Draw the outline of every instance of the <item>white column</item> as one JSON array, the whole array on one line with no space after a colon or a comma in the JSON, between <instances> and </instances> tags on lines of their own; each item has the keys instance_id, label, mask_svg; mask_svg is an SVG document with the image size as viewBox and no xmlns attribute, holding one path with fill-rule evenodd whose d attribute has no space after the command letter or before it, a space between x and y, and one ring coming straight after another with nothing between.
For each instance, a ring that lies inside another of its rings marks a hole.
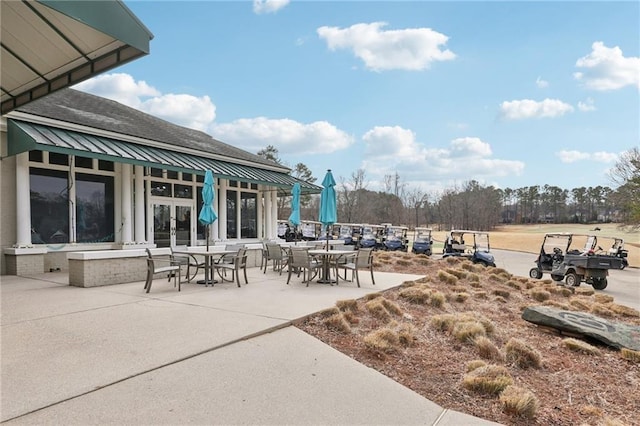
<instances>
[{"instance_id":1,"label":"white column","mask_svg":"<svg viewBox=\"0 0 640 426\"><path fill-rule=\"evenodd\" d=\"M228 180L224 179L219 179L220 187L220 199L218 204L219 208L218 216L219 226L219 238L223 240L227 240L227 206L226 201Z\"/></svg>"},{"instance_id":2,"label":"white column","mask_svg":"<svg viewBox=\"0 0 640 426\"><path fill-rule=\"evenodd\" d=\"M122 218L121 216L122 230L122 242L132 242L132 228L133 224L131 216L132 212L132 200L131 187L132 165L124 163L121 166L121 210Z\"/></svg>"},{"instance_id":3,"label":"white column","mask_svg":"<svg viewBox=\"0 0 640 426\"><path fill-rule=\"evenodd\" d=\"M22 246L31 244L31 224L30 201L30 187L29 164L29 154L27 152L16 155L16 244Z\"/></svg>"},{"instance_id":4,"label":"white column","mask_svg":"<svg viewBox=\"0 0 640 426\"><path fill-rule=\"evenodd\" d=\"M135 237L135 241L139 243L146 241L145 232L145 207L144 184L144 166L135 165L135 188L134 195L135 199L134 204L134 210L135 222L134 227Z\"/></svg>"},{"instance_id":5,"label":"white column","mask_svg":"<svg viewBox=\"0 0 640 426\"><path fill-rule=\"evenodd\" d=\"M263 221L264 223L263 214L263 200L262 185L258 185L258 192L256 201L257 205L256 221L257 237L260 239L264 238L263 235Z\"/></svg>"},{"instance_id":6,"label":"white column","mask_svg":"<svg viewBox=\"0 0 640 426\"><path fill-rule=\"evenodd\" d=\"M213 205L214 210L218 216L218 218L211 226L211 237L213 241L214 241L220 238L220 229L219 231L220 225L220 211L219 207L220 205L219 194L218 189L220 185L221 180L219 177L218 179L214 178L214 190L215 196L214 200ZM216 187L215 181L218 180L218 184Z\"/></svg>"},{"instance_id":7,"label":"white column","mask_svg":"<svg viewBox=\"0 0 640 426\"><path fill-rule=\"evenodd\" d=\"M272 203L271 207L272 207L271 230L271 234L270 238L274 239L277 238L277 231L278 209L278 204L277 189L278 188L274 187L271 193L272 199Z\"/></svg>"},{"instance_id":8,"label":"white column","mask_svg":"<svg viewBox=\"0 0 640 426\"><path fill-rule=\"evenodd\" d=\"M263 193L264 197L265 208L264 235L264 239L271 239L272 225L271 223L272 221L271 194L271 193L267 188L267 191Z\"/></svg>"},{"instance_id":9,"label":"white column","mask_svg":"<svg viewBox=\"0 0 640 426\"><path fill-rule=\"evenodd\" d=\"M69 203L69 215L70 221L69 238L69 242L73 243L77 242L77 231L78 223L77 225L76 205L77 201L76 192L76 186L74 169L73 165L74 161L74 156L70 155L69 158L69 165L68 180L69 178L68 187L68 194L67 192L68 200L73 201Z\"/></svg>"},{"instance_id":10,"label":"white column","mask_svg":"<svg viewBox=\"0 0 640 426\"><path fill-rule=\"evenodd\" d=\"M236 212L236 238L239 239L241 238L241 207L242 209L241 202L241 189L242 188L238 187L236 193L236 207L237 205Z\"/></svg>"}]
</instances>

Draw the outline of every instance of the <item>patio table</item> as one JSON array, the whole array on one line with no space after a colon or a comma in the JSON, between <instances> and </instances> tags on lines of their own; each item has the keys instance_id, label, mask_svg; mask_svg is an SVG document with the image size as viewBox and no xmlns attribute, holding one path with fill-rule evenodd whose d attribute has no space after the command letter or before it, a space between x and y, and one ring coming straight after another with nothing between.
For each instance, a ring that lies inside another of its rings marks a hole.
<instances>
[{"instance_id":1,"label":"patio table","mask_svg":"<svg viewBox=\"0 0 640 426\"><path fill-rule=\"evenodd\" d=\"M175 250L174 253L179 254L185 254L193 256L203 256L205 259L205 280L197 280L197 284L204 284L205 286L217 284L219 282L213 278L213 264L221 261L226 255L234 254L238 251L228 250L189 250Z\"/></svg>"},{"instance_id":2,"label":"patio table","mask_svg":"<svg viewBox=\"0 0 640 426\"><path fill-rule=\"evenodd\" d=\"M319 278L317 282L324 284L330 284L337 283L337 276L335 280L331 278L330 269L330 262L333 257L338 258L342 256L351 255L356 252L353 250L338 250L314 249L307 252L313 256L318 256L322 258L322 264L321 273Z\"/></svg>"}]
</instances>

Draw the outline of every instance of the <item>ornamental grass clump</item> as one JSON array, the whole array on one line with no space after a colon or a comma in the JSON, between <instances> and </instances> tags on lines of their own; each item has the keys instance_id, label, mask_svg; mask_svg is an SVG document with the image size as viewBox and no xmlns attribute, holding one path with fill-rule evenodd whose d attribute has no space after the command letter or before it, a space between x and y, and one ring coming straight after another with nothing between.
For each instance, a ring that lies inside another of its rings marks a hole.
<instances>
[{"instance_id":1,"label":"ornamental grass clump","mask_svg":"<svg viewBox=\"0 0 640 426\"><path fill-rule=\"evenodd\" d=\"M602 293L597 293L593 295L595 302L603 304L607 304L612 302L614 301L614 297L610 295L600 294Z\"/></svg>"},{"instance_id":2,"label":"ornamental grass clump","mask_svg":"<svg viewBox=\"0 0 640 426\"><path fill-rule=\"evenodd\" d=\"M637 351L626 348L622 348L620 352L620 356L624 359L628 361L630 361L637 364L640 364L640 351Z\"/></svg>"},{"instance_id":3,"label":"ornamental grass clump","mask_svg":"<svg viewBox=\"0 0 640 426\"><path fill-rule=\"evenodd\" d=\"M349 323L342 314L338 313L328 317L323 320L323 322L327 327L340 332L345 333L351 333L351 328Z\"/></svg>"},{"instance_id":4,"label":"ornamental grass clump","mask_svg":"<svg viewBox=\"0 0 640 426\"><path fill-rule=\"evenodd\" d=\"M492 292L493 295L499 296L504 298L507 299L510 297L510 291L505 289L494 289Z\"/></svg>"},{"instance_id":5,"label":"ornamental grass clump","mask_svg":"<svg viewBox=\"0 0 640 426\"><path fill-rule=\"evenodd\" d=\"M326 318L331 316L333 315L340 314L340 310L336 307L331 307L333 308L328 308L320 311L318 312L318 316L322 318Z\"/></svg>"},{"instance_id":6,"label":"ornamental grass clump","mask_svg":"<svg viewBox=\"0 0 640 426\"><path fill-rule=\"evenodd\" d=\"M571 306L568 304L552 300L548 300L543 303L543 306L549 306L564 310L571 310Z\"/></svg>"},{"instance_id":7,"label":"ornamental grass clump","mask_svg":"<svg viewBox=\"0 0 640 426\"><path fill-rule=\"evenodd\" d=\"M448 284L454 285L457 283L458 279L456 276L449 273L444 270L439 270L437 275L440 281L444 282Z\"/></svg>"},{"instance_id":8,"label":"ornamental grass clump","mask_svg":"<svg viewBox=\"0 0 640 426\"><path fill-rule=\"evenodd\" d=\"M613 303L608 307L612 310L612 311L618 314L629 317L640 317L640 311L630 307Z\"/></svg>"},{"instance_id":9,"label":"ornamental grass clump","mask_svg":"<svg viewBox=\"0 0 640 426\"><path fill-rule=\"evenodd\" d=\"M463 270L450 268L447 268L446 271L447 272L455 276L459 279L463 279L467 277L467 272Z\"/></svg>"},{"instance_id":10,"label":"ornamental grass clump","mask_svg":"<svg viewBox=\"0 0 640 426\"><path fill-rule=\"evenodd\" d=\"M587 296L591 296L595 294L595 290L592 288L586 288L580 287L575 289L575 294L578 295Z\"/></svg>"},{"instance_id":11,"label":"ornamental grass clump","mask_svg":"<svg viewBox=\"0 0 640 426\"><path fill-rule=\"evenodd\" d=\"M346 300L339 300L336 302L336 306L340 311L344 312L349 311L355 313L359 311L357 300L353 299L348 299Z\"/></svg>"},{"instance_id":12,"label":"ornamental grass clump","mask_svg":"<svg viewBox=\"0 0 640 426\"><path fill-rule=\"evenodd\" d=\"M430 322L432 326L441 331L451 331L456 322L456 316L452 314L443 314L439 315L436 315L431 318Z\"/></svg>"},{"instance_id":13,"label":"ornamental grass clump","mask_svg":"<svg viewBox=\"0 0 640 426\"><path fill-rule=\"evenodd\" d=\"M594 355L598 356L601 355L601 351L596 347L589 344L581 340L573 338L566 338L561 341L565 347L575 352L581 353L589 355Z\"/></svg>"},{"instance_id":14,"label":"ornamental grass clump","mask_svg":"<svg viewBox=\"0 0 640 426\"><path fill-rule=\"evenodd\" d=\"M431 291L429 290L417 287L412 287L408 288L404 288L398 293L399 297L403 298L412 303L419 304L427 304L430 299Z\"/></svg>"},{"instance_id":15,"label":"ornamental grass clump","mask_svg":"<svg viewBox=\"0 0 640 426\"><path fill-rule=\"evenodd\" d=\"M581 299L574 298L570 300L569 304L573 307L579 310L584 311L589 311L591 307L591 304L586 301Z\"/></svg>"},{"instance_id":16,"label":"ornamental grass clump","mask_svg":"<svg viewBox=\"0 0 640 426\"><path fill-rule=\"evenodd\" d=\"M506 361L517 366L518 368L527 369L531 367L535 368L539 368L542 362L542 358L539 352L522 340L515 338L511 338L505 346Z\"/></svg>"},{"instance_id":17,"label":"ornamental grass clump","mask_svg":"<svg viewBox=\"0 0 640 426\"><path fill-rule=\"evenodd\" d=\"M452 333L456 339L464 343L472 342L479 336L486 336L486 331L482 324L478 321L462 321L455 324L453 328Z\"/></svg>"},{"instance_id":18,"label":"ornamental grass clump","mask_svg":"<svg viewBox=\"0 0 640 426\"><path fill-rule=\"evenodd\" d=\"M459 293L454 293L452 296L452 300L459 303L463 303L468 299L470 295L468 293L464 292L457 292Z\"/></svg>"},{"instance_id":19,"label":"ornamental grass clump","mask_svg":"<svg viewBox=\"0 0 640 426\"><path fill-rule=\"evenodd\" d=\"M473 341L480 357L491 360L504 361L504 356L499 349L490 339L485 336L479 336Z\"/></svg>"},{"instance_id":20,"label":"ornamental grass clump","mask_svg":"<svg viewBox=\"0 0 640 426\"><path fill-rule=\"evenodd\" d=\"M363 338L363 341L367 347L387 353L392 352L396 350L400 342L398 334L390 328L386 327L372 331Z\"/></svg>"},{"instance_id":21,"label":"ornamental grass clump","mask_svg":"<svg viewBox=\"0 0 640 426\"><path fill-rule=\"evenodd\" d=\"M466 363L466 372L470 372L479 368L482 367L486 366L488 364L484 361L482 360L473 360Z\"/></svg>"},{"instance_id":22,"label":"ornamental grass clump","mask_svg":"<svg viewBox=\"0 0 640 426\"><path fill-rule=\"evenodd\" d=\"M492 395L498 395L508 386L513 384L513 380L506 368L502 366L492 364L477 368L471 371L464 376L462 384L466 389L485 394Z\"/></svg>"},{"instance_id":23,"label":"ornamental grass clump","mask_svg":"<svg viewBox=\"0 0 640 426\"><path fill-rule=\"evenodd\" d=\"M507 281L507 279L506 277L502 275L490 274L488 277L489 280L495 282L499 283L503 283Z\"/></svg>"},{"instance_id":24,"label":"ornamental grass clump","mask_svg":"<svg viewBox=\"0 0 640 426\"><path fill-rule=\"evenodd\" d=\"M397 328L398 339L400 344L407 347L413 345L417 339L416 335L417 331L416 327L412 324L408 323L401 323Z\"/></svg>"},{"instance_id":25,"label":"ornamental grass clump","mask_svg":"<svg viewBox=\"0 0 640 426\"><path fill-rule=\"evenodd\" d=\"M389 313L399 316L403 314L403 313L399 305L392 301L384 298L383 299L382 297L381 302L384 307Z\"/></svg>"},{"instance_id":26,"label":"ornamental grass clump","mask_svg":"<svg viewBox=\"0 0 640 426\"><path fill-rule=\"evenodd\" d=\"M539 302L543 302L549 300L551 297L551 293L545 290L541 289L532 289L529 294L535 300Z\"/></svg>"},{"instance_id":27,"label":"ornamental grass clump","mask_svg":"<svg viewBox=\"0 0 640 426\"><path fill-rule=\"evenodd\" d=\"M602 304L598 303L593 303L591 307L591 313L597 315L606 317L610 317L614 316L614 312L606 306Z\"/></svg>"},{"instance_id":28,"label":"ornamental grass clump","mask_svg":"<svg viewBox=\"0 0 640 426\"><path fill-rule=\"evenodd\" d=\"M413 261L402 259L397 259L396 262L397 265L402 266L409 266L412 262Z\"/></svg>"},{"instance_id":29,"label":"ornamental grass clump","mask_svg":"<svg viewBox=\"0 0 640 426\"><path fill-rule=\"evenodd\" d=\"M366 310L374 317L383 321L387 322L391 319L391 315L382 302L383 298L377 298L367 302L365 305Z\"/></svg>"},{"instance_id":30,"label":"ornamental grass clump","mask_svg":"<svg viewBox=\"0 0 640 426\"><path fill-rule=\"evenodd\" d=\"M444 304L446 299L445 294L439 291L435 291L430 294L429 300L429 304L433 307L437 308L441 308Z\"/></svg>"},{"instance_id":31,"label":"ornamental grass clump","mask_svg":"<svg viewBox=\"0 0 640 426\"><path fill-rule=\"evenodd\" d=\"M382 297L382 294L378 292L374 293L371 293L364 296L364 300L369 301L377 298Z\"/></svg>"},{"instance_id":32,"label":"ornamental grass clump","mask_svg":"<svg viewBox=\"0 0 640 426\"><path fill-rule=\"evenodd\" d=\"M517 290L521 290L522 289L521 284L515 281L511 280L510 280L506 282L506 285L512 288Z\"/></svg>"},{"instance_id":33,"label":"ornamental grass clump","mask_svg":"<svg viewBox=\"0 0 640 426\"><path fill-rule=\"evenodd\" d=\"M530 391L514 385L511 385L506 387L500 395L499 399L503 406L504 413L519 417L529 418L529 419L534 417L539 406L539 402L536 396Z\"/></svg>"}]
</instances>

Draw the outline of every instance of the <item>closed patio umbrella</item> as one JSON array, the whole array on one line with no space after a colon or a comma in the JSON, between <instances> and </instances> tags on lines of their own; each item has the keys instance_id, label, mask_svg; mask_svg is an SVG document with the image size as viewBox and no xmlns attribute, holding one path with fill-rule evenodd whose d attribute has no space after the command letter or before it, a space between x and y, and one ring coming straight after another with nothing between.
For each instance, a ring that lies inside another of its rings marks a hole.
<instances>
[{"instance_id":1,"label":"closed patio umbrella","mask_svg":"<svg viewBox=\"0 0 640 426\"><path fill-rule=\"evenodd\" d=\"M323 188L321 194L319 214L319 221L326 227L327 245L327 251L329 247L329 226L333 225L337 220L337 206L335 188L336 183L333 177L330 168L326 174L322 182Z\"/></svg>"},{"instance_id":2,"label":"closed patio umbrella","mask_svg":"<svg viewBox=\"0 0 640 426\"><path fill-rule=\"evenodd\" d=\"M291 209L291 213L288 219L294 228L294 240L296 239L298 228L301 222L300 217L300 198L301 188L299 183L294 183L292 190Z\"/></svg>"},{"instance_id":3,"label":"closed patio umbrella","mask_svg":"<svg viewBox=\"0 0 640 426\"><path fill-rule=\"evenodd\" d=\"M207 244L207 252L209 249L209 226L217 220L217 215L213 208L213 202L215 198L213 174L211 170L207 170L205 174L204 184L202 191L203 204L198 217L201 224L205 225L205 229Z\"/></svg>"}]
</instances>

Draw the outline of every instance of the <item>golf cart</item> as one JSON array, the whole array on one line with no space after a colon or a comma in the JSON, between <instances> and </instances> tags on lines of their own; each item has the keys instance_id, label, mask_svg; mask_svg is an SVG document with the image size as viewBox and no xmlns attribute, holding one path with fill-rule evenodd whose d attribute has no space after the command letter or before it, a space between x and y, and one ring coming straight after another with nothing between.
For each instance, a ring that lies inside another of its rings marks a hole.
<instances>
[{"instance_id":1,"label":"golf cart","mask_svg":"<svg viewBox=\"0 0 640 426\"><path fill-rule=\"evenodd\" d=\"M338 238L336 238L340 240L344 240L344 245L356 245L353 237L359 227L358 225L351 224L347 224L341 223L343 224L337 224L333 225L339 229Z\"/></svg>"},{"instance_id":2,"label":"golf cart","mask_svg":"<svg viewBox=\"0 0 640 426\"><path fill-rule=\"evenodd\" d=\"M408 228L404 226L396 226L390 225L386 227L385 232L386 237L383 242L383 248L388 251L408 251L408 240L407 236Z\"/></svg>"},{"instance_id":3,"label":"golf cart","mask_svg":"<svg viewBox=\"0 0 640 426\"><path fill-rule=\"evenodd\" d=\"M372 248L376 250L382 247L382 243L381 239L384 231L384 227L380 225L367 225L362 226L360 234L360 238L358 242L358 248Z\"/></svg>"},{"instance_id":4,"label":"golf cart","mask_svg":"<svg viewBox=\"0 0 640 426\"><path fill-rule=\"evenodd\" d=\"M428 256L432 255L432 247L433 243L432 234L432 228L423 228L417 227L414 231L414 239L412 247L412 252L416 254L424 254Z\"/></svg>"},{"instance_id":5,"label":"golf cart","mask_svg":"<svg viewBox=\"0 0 640 426\"><path fill-rule=\"evenodd\" d=\"M320 222L314 221L302 221L299 228L302 235L302 239L306 241L310 241L317 240L320 234L320 230L322 225Z\"/></svg>"},{"instance_id":6,"label":"golf cart","mask_svg":"<svg viewBox=\"0 0 640 426\"><path fill-rule=\"evenodd\" d=\"M443 258L452 257L463 257L468 259L477 264L481 264L485 266L496 266L494 257L490 252L489 237L488 233L484 232L468 230L451 230L445 239L443 251ZM465 243L465 237L469 240Z\"/></svg>"},{"instance_id":7,"label":"golf cart","mask_svg":"<svg viewBox=\"0 0 640 426\"><path fill-rule=\"evenodd\" d=\"M285 239L285 235L289 226L288 221L284 220L278 220L277 223L277 234L278 238Z\"/></svg>"},{"instance_id":8,"label":"golf cart","mask_svg":"<svg viewBox=\"0 0 640 426\"><path fill-rule=\"evenodd\" d=\"M566 285L578 287L582 281L592 285L594 289L601 290L607 287L608 269L621 269L622 258L606 254L596 254L597 237L592 235L561 233L547 233L544 237L540 253L535 262L536 266L529 271L530 278L541 279L544 273L549 273L552 279L557 282L565 281ZM581 249L571 248L583 246Z\"/></svg>"},{"instance_id":9,"label":"golf cart","mask_svg":"<svg viewBox=\"0 0 640 426\"><path fill-rule=\"evenodd\" d=\"M614 241L611 247L608 251L608 254L611 256L617 257L621 259L620 268L621 270L626 268L628 265L628 259L627 261L628 254L628 250L624 249L624 240L620 238L612 237Z\"/></svg>"}]
</instances>

